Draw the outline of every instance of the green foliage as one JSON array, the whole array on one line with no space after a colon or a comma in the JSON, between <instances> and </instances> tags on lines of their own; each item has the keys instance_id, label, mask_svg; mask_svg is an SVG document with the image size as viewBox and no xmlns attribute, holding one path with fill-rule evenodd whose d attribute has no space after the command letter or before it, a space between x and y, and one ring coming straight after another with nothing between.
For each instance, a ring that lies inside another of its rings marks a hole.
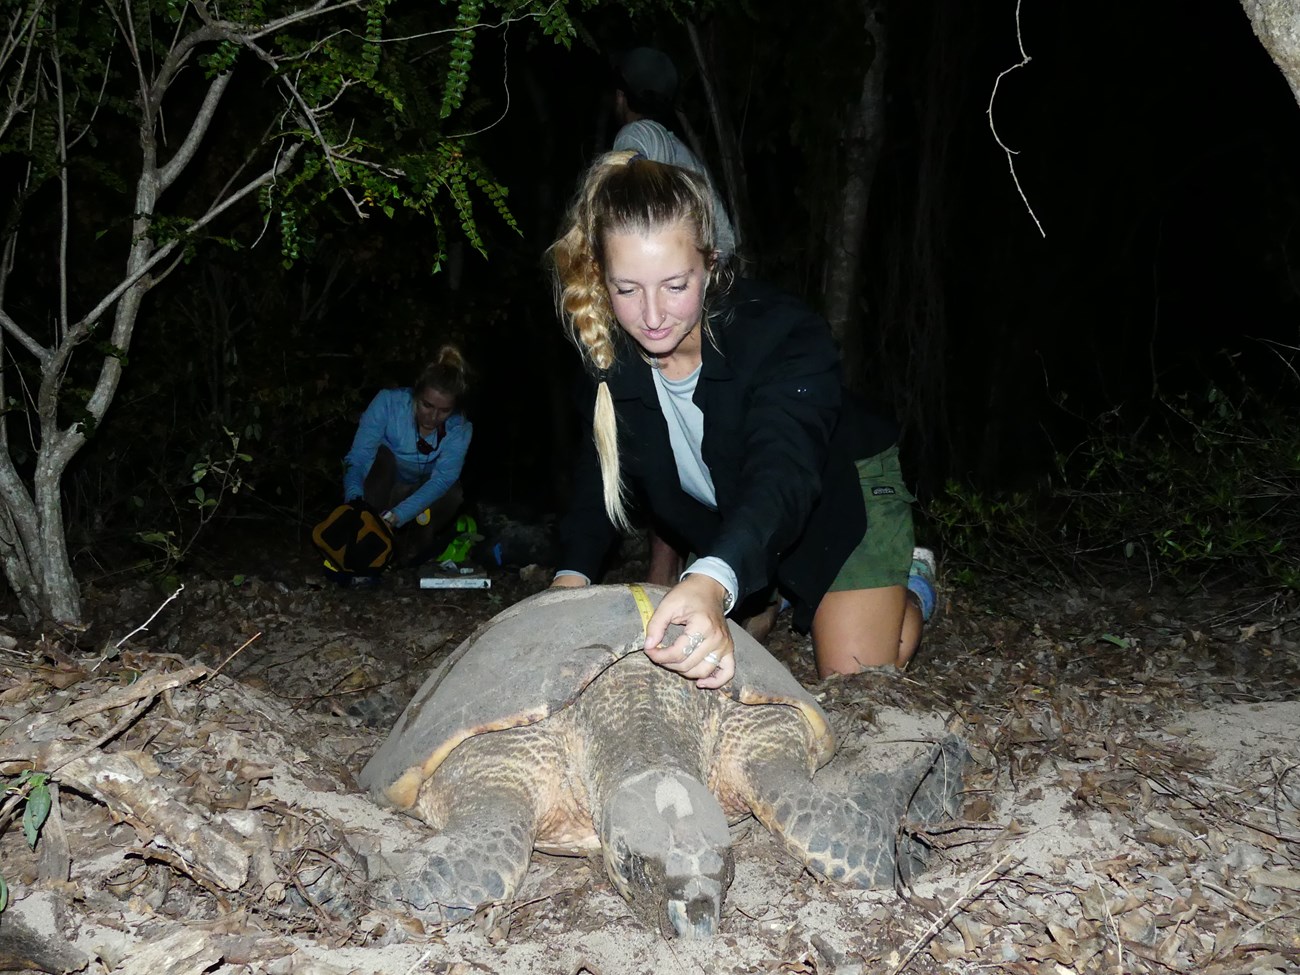
<instances>
[{"instance_id":1,"label":"green foliage","mask_svg":"<svg viewBox=\"0 0 1300 975\"><path fill-rule=\"evenodd\" d=\"M26 800L22 820L23 833L29 848L34 849L41 829L49 815L52 803L48 783L48 774L27 770L18 775L15 787L26 792Z\"/></svg>"},{"instance_id":2,"label":"green foliage","mask_svg":"<svg viewBox=\"0 0 1300 975\"><path fill-rule=\"evenodd\" d=\"M567 47L577 33L576 29L567 9L560 3L549 5L540 16L539 23L544 35L550 37L563 44Z\"/></svg>"},{"instance_id":3,"label":"green foliage","mask_svg":"<svg viewBox=\"0 0 1300 975\"><path fill-rule=\"evenodd\" d=\"M169 497L177 528L154 528L136 532L136 540L155 551L156 555L151 564L156 571L165 575L175 569L186 557L203 531L228 495L237 495L244 485L241 467L252 462L253 456L240 450L241 436L224 428L225 444L218 457L207 455L193 464L190 474L191 492L184 500L184 506L178 504L176 496Z\"/></svg>"},{"instance_id":4,"label":"green foliage","mask_svg":"<svg viewBox=\"0 0 1300 975\"><path fill-rule=\"evenodd\" d=\"M1121 410L1112 411L1093 423L1089 438L1071 451L1057 455L1054 477L1038 491L988 496L954 483L926 510L950 554L959 554L970 568L1021 570L1027 561L1050 566L1062 577L1100 568L1136 570L1151 578L1185 579L1226 574L1260 584L1300 590L1300 433L1283 406L1260 400L1245 386L1232 398L1214 384L1200 398L1184 395L1157 402L1159 412L1144 424L1126 425Z\"/></svg>"},{"instance_id":5,"label":"green foliage","mask_svg":"<svg viewBox=\"0 0 1300 975\"><path fill-rule=\"evenodd\" d=\"M483 7L482 0L461 0L450 45L449 63L439 117L446 118L456 109L460 107L465 90L468 85L470 67L473 51L476 25Z\"/></svg>"},{"instance_id":6,"label":"green foliage","mask_svg":"<svg viewBox=\"0 0 1300 975\"><path fill-rule=\"evenodd\" d=\"M8 798L4 807L5 816L0 828L8 821L8 816L16 805L22 805L21 825L25 839L30 849L35 849L40 832L50 813L52 805L48 773L31 770L25 770L5 784L4 793ZM6 909L9 899L8 886L0 875L0 914Z\"/></svg>"},{"instance_id":7,"label":"green foliage","mask_svg":"<svg viewBox=\"0 0 1300 975\"><path fill-rule=\"evenodd\" d=\"M474 211L474 197L481 194L509 231L520 231L507 203L507 189L491 175L467 137L439 132L458 109L465 117L457 126L466 129L473 113L496 110L485 99L469 98L475 31L487 14L484 0L461 0L452 27L437 24L438 7L387 24L388 31L409 38L381 43L385 23L370 9L363 43L344 33L326 40L315 50L316 63L298 82L300 89L317 101L338 100L348 107L359 98L346 79L359 79L382 106L382 112L350 113L347 131L323 131L324 142L309 130L296 133L305 141L297 171L261 192L262 211L279 222L282 262L286 268L310 253L316 234L311 230L329 215L380 213L391 219L401 209L432 219L437 247L432 266L439 269L447 251L446 208L450 206L463 238L484 257L489 249ZM411 36L444 35L442 73L434 79L413 66L422 64ZM507 19L563 9L563 4L515 3L504 12ZM442 98L430 99L427 94L441 84Z\"/></svg>"},{"instance_id":8,"label":"green foliage","mask_svg":"<svg viewBox=\"0 0 1300 975\"><path fill-rule=\"evenodd\" d=\"M1033 499L1026 491L991 497L951 479L941 495L926 506L925 513L928 522L942 538L950 573L957 582L967 585L976 579L975 565L990 569L1030 540L1039 543L1041 534Z\"/></svg>"},{"instance_id":9,"label":"green foliage","mask_svg":"<svg viewBox=\"0 0 1300 975\"><path fill-rule=\"evenodd\" d=\"M232 69L240 53L240 47L232 41L222 41L217 46L215 50L203 56L200 61L205 73L205 77L210 78L228 71Z\"/></svg>"},{"instance_id":10,"label":"green foliage","mask_svg":"<svg viewBox=\"0 0 1300 975\"><path fill-rule=\"evenodd\" d=\"M142 254L158 258L117 305L110 304L53 373L15 341L5 369L8 457L30 491L35 470L47 474L51 428L79 427L87 439L74 466L59 467L71 559L111 573L105 543L137 555L141 542L156 556L145 568L169 571L185 558L198 533L235 495L256 452L260 476L273 469L287 497L268 501L282 517L327 475L334 486L339 448L322 446L353 421L358 398L394 376L380 355L407 360L424 354L433 328L449 334L462 325L455 312L411 291L397 276L439 269L462 243L486 256L504 233L518 232L506 190L483 159L481 135L501 114L500 60L478 67L473 59L501 41L501 24L566 44L580 30L571 14L597 0L450 0L436 4L394 4L386 0L230 0L200 19L191 0L146 0L133 4L46 4L25 0L16 9L42 12L31 46L0 65L11 113L0 126L0 168L14 177L0 209L4 239L17 242L3 309L41 345L57 346L62 334L105 295L121 296L123 266L140 273ZM86 405L119 381L116 433L99 433ZM180 305L201 304L216 251L237 276L219 286L206 315ZM386 296L401 285L405 299L353 301L340 311L326 292L369 287ZM160 194L137 191L143 167L162 166L176 181ZM370 229L379 219L404 222L405 252ZM206 131L198 107L213 108L216 78L230 81ZM317 271L330 282L312 295L287 293ZM628 9L651 10L660 0L636 0ZM280 261L266 259L265 247L279 245Z\"/></svg>"}]
</instances>

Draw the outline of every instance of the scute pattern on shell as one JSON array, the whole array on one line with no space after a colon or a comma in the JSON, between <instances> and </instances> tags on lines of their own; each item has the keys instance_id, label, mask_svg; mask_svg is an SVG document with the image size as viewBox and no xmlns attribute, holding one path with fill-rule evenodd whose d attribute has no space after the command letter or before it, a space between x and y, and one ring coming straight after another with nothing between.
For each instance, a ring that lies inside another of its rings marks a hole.
<instances>
[{"instance_id":1,"label":"scute pattern on shell","mask_svg":"<svg viewBox=\"0 0 1300 975\"><path fill-rule=\"evenodd\" d=\"M428 678L407 706L385 742L363 769L358 780L380 804L410 810L422 784L459 744L478 734L537 723L570 705L597 676L625 655L642 650L643 633L631 590L626 586L596 586L584 588L546 590L499 613L463 642ZM733 625L738 674L725 693L745 704L782 704L797 708L812 727L818 766L833 755L834 743L827 718L810 694L762 647ZM644 590L656 604L666 590L645 585Z\"/></svg>"}]
</instances>

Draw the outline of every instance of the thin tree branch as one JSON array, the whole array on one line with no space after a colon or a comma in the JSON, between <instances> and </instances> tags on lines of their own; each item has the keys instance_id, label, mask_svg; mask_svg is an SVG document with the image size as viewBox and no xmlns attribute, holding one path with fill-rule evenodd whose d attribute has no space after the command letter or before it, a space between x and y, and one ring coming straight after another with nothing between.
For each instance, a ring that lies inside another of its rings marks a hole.
<instances>
[{"instance_id":1,"label":"thin tree branch","mask_svg":"<svg viewBox=\"0 0 1300 975\"><path fill-rule=\"evenodd\" d=\"M19 341L21 345L41 363L45 362L52 354L51 350L42 345L33 338L12 319L4 309L0 307L0 327Z\"/></svg>"},{"instance_id":2,"label":"thin tree branch","mask_svg":"<svg viewBox=\"0 0 1300 975\"><path fill-rule=\"evenodd\" d=\"M9 30L0 51L0 70L3 70L15 51L21 47L23 52L20 66L8 88L4 118L0 122L0 139L4 136L14 119L32 103L32 99L24 100L20 97L24 79L27 75L36 41L38 18L45 0L37 0L21 30L14 30L22 13L17 11L10 22Z\"/></svg>"},{"instance_id":3,"label":"thin tree branch","mask_svg":"<svg viewBox=\"0 0 1300 975\"><path fill-rule=\"evenodd\" d=\"M222 97L227 89L234 74L228 71L215 77L207 91L184 141L170 160L158 170L157 178L159 192L169 187L192 160L200 143L206 134Z\"/></svg>"},{"instance_id":4,"label":"thin tree branch","mask_svg":"<svg viewBox=\"0 0 1300 975\"><path fill-rule=\"evenodd\" d=\"M382 44L403 43L428 38L474 30L488 30L510 25L514 23L529 19L540 20L547 16L563 0L555 0L545 11L537 12L527 12L519 16L512 17L507 16L494 23L481 22L466 26L460 26L389 38L379 38L378 43Z\"/></svg>"},{"instance_id":5,"label":"thin tree branch","mask_svg":"<svg viewBox=\"0 0 1300 975\"><path fill-rule=\"evenodd\" d=\"M196 28L174 42L156 77L151 85L146 86L144 93L152 112L158 111L167 91L178 73L188 62L194 50L198 45L223 39L222 32L206 24Z\"/></svg>"},{"instance_id":6,"label":"thin tree branch","mask_svg":"<svg viewBox=\"0 0 1300 975\"><path fill-rule=\"evenodd\" d=\"M204 23L220 31L222 35L233 41L255 40L269 34L273 35L286 28L305 21L351 8L362 8L367 0L345 0L339 3L332 0L319 0L309 8L295 11L277 20L267 22L251 30L246 25L213 17L207 3L200 0L192 0L193 6Z\"/></svg>"},{"instance_id":7,"label":"thin tree branch","mask_svg":"<svg viewBox=\"0 0 1300 975\"><path fill-rule=\"evenodd\" d=\"M347 186L335 162L336 154L321 130L317 118L318 112L310 107L294 82L286 76L282 76L279 81L284 89L299 107L302 113L302 121L310 128L316 143L321 149L332 176L341 188L359 219L365 219L369 216ZM280 67L278 58L254 43L249 39L244 44L262 60L276 70Z\"/></svg>"},{"instance_id":8,"label":"thin tree branch","mask_svg":"<svg viewBox=\"0 0 1300 975\"><path fill-rule=\"evenodd\" d=\"M178 238L163 245L131 275L100 300L92 311L82 318L70 332L69 341L54 354L65 359L74 344L83 340L109 308L131 288L135 286L154 268L163 261L182 243ZM279 157L275 166L256 177L221 202L212 206L208 211L185 230L186 237L195 234L237 203L287 171L304 143L295 143L287 148ZM111 399L111 390L105 387L105 378L103 372L86 408L96 420L102 419Z\"/></svg>"},{"instance_id":9,"label":"thin tree branch","mask_svg":"<svg viewBox=\"0 0 1300 975\"><path fill-rule=\"evenodd\" d=\"M0 45L0 70L3 70L15 51L22 47L30 51L32 44L31 37L24 43L21 39L30 32L34 33L34 27L46 0L37 0L24 17L24 10L16 9L10 19L4 40ZM20 29L18 24L25 19Z\"/></svg>"},{"instance_id":10,"label":"thin tree branch","mask_svg":"<svg viewBox=\"0 0 1300 975\"><path fill-rule=\"evenodd\" d=\"M100 87L96 97L92 100L92 108L90 116L82 130L68 141L68 149L73 148L84 138L88 135L98 117L99 111L104 103L104 94L106 90L111 76L112 60L111 52L105 62L101 77Z\"/></svg>"},{"instance_id":11,"label":"thin tree branch","mask_svg":"<svg viewBox=\"0 0 1300 975\"><path fill-rule=\"evenodd\" d=\"M1000 72L995 80L986 112L990 129L998 145L1007 155L1009 169L1015 186L1025 206L1041 235L1045 238L1045 231L1029 203L1014 167L1014 157L1018 152L1009 148L1001 139L996 130L993 120L993 105L1000 84L1003 78L1018 69L1027 66L1031 60L1024 48L1020 22L1021 0L1017 0L1015 15L1017 40L1021 58L1020 62Z\"/></svg>"},{"instance_id":12,"label":"thin tree branch","mask_svg":"<svg viewBox=\"0 0 1300 975\"><path fill-rule=\"evenodd\" d=\"M467 139L484 133L494 128L505 120L511 107L511 93L509 85L509 45L508 32L511 21L506 20L502 35L502 81L505 97L505 104L498 118L475 130L448 136L448 140Z\"/></svg>"},{"instance_id":13,"label":"thin tree branch","mask_svg":"<svg viewBox=\"0 0 1300 975\"><path fill-rule=\"evenodd\" d=\"M116 23L130 53L132 62L136 69L138 85L142 102L143 111L147 114L152 114L153 107L149 101L149 92L150 86L144 71L142 60L139 55L139 47L135 36L134 19L128 1L125 20L119 13L115 6L109 5L109 13Z\"/></svg>"},{"instance_id":14,"label":"thin tree branch","mask_svg":"<svg viewBox=\"0 0 1300 975\"><path fill-rule=\"evenodd\" d=\"M68 320L68 260L69 214L70 210L66 110L62 67L57 44L51 44L51 63L54 71L58 126L60 214L58 260L58 285L59 319L56 327L58 340L65 338ZM54 29L57 34L57 12L52 15Z\"/></svg>"}]
</instances>

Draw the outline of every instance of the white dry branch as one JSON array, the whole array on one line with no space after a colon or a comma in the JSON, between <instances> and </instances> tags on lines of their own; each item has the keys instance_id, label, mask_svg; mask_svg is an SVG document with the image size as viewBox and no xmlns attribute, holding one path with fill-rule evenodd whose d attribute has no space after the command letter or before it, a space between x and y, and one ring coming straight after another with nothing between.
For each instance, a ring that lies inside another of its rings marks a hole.
<instances>
[{"instance_id":1,"label":"white dry branch","mask_svg":"<svg viewBox=\"0 0 1300 975\"><path fill-rule=\"evenodd\" d=\"M1021 2L1017 0L1015 15L1017 43L1021 58L1020 62L1005 69L999 73L994 83L986 112L990 129L997 144L1007 155L1009 170L1017 190L1025 206L1041 235L1045 238L1046 234L1042 225L1029 202L1015 170L1014 157L1019 152L1007 146L997 132L993 119L993 106L1002 80L1012 72L1028 65L1032 59L1025 51L1020 20Z\"/></svg>"},{"instance_id":2,"label":"white dry branch","mask_svg":"<svg viewBox=\"0 0 1300 975\"><path fill-rule=\"evenodd\" d=\"M173 593L164 600L144 622L136 627L114 644L113 652L120 651L124 644L132 637L139 633L146 631L148 627L164 608L171 602L176 599L185 587L182 583Z\"/></svg>"},{"instance_id":3,"label":"white dry branch","mask_svg":"<svg viewBox=\"0 0 1300 975\"><path fill-rule=\"evenodd\" d=\"M176 671L147 673L133 683L99 695L87 696L51 714L39 713L30 720L9 725L0 739L0 766L20 765L45 770L62 786L88 796L107 807L117 819L129 822L157 853L207 888L231 891L241 888L249 876L250 855L242 836L219 815L176 798L173 785L160 778L158 766L146 753L125 751L106 753L101 746L124 731L162 692L193 683L208 673L207 666L193 665ZM104 733L87 742L71 726L99 714L126 708L125 715Z\"/></svg>"}]
</instances>

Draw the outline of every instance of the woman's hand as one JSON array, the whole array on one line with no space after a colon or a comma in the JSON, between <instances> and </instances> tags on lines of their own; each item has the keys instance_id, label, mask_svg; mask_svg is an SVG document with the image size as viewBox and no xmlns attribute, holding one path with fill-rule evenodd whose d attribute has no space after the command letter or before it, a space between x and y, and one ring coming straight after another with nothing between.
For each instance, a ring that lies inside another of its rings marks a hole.
<instances>
[{"instance_id":1,"label":"woman's hand","mask_svg":"<svg viewBox=\"0 0 1300 975\"><path fill-rule=\"evenodd\" d=\"M645 652L657 664L696 681L700 688L715 688L723 686L735 676L734 645L723 610L727 590L710 576L696 573L688 575L665 595L647 625ZM679 624L685 629L670 646L660 646L669 625Z\"/></svg>"}]
</instances>

